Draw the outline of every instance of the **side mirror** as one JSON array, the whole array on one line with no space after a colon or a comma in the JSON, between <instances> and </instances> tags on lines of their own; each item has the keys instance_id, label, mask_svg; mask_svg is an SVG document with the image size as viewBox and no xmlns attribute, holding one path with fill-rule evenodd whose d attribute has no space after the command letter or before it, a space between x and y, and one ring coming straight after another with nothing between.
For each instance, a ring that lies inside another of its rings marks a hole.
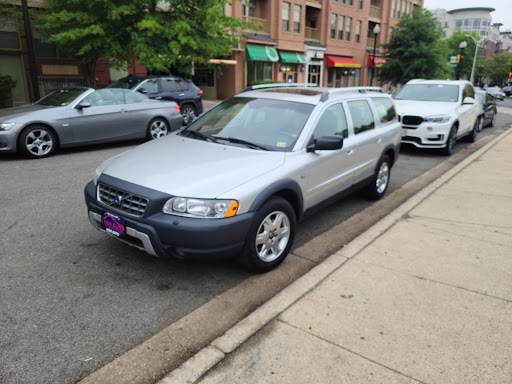
<instances>
[{"instance_id":1,"label":"side mirror","mask_svg":"<svg viewBox=\"0 0 512 384\"><path fill-rule=\"evenodd\" d=\"M463 105L465 105L474 104L475 103L475 99L470 97L465 97L463 101Z\"/></svg>"},{"instance_id":2,"label":"side mirror","mask_svg":"<svg viewBox=\"0 0 512 384\"><path fill-rule=\"evenodd\" d=\"M138 91L139 92L143 94L147 94L148 92L149 91L145 88L139 88Z\"/></svg>"},{"instance_id":3,"label":"side mirror","mask_svg":"<svg viewBox=\"0 0 512 384\"><path fill-rule=\"evenodd\" d=\"M317 139L315 143L308 145L307 152L313 152L317 150L337 150L342 149L343 145L343 137L339 136L332 135L330 136L323 136Z\"/></svg>"},{"instance_id":4,"label":"side mirror","mask_svg":"<svg viewBox=\"0 0 512 384\"><path fill-rule=\"evenodd\" d=\"M78 109L88 108L92 106L91 105L90 103L86 101L83 101L79 103L76 107Z\"/></svg>"}]
</instances>

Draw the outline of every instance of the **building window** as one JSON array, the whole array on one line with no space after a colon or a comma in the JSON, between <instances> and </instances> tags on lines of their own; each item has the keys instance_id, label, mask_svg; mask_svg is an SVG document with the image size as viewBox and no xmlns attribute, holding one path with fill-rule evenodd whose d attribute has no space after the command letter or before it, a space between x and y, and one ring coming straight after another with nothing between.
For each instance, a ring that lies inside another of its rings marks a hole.
<instances>
[{"instance_id":1,"label":"building window","mask_svg":"<svg viewBox=\"0 0 512 384\"><path fill-rule=\"evenodd\" d=\"M342 5L343 4L346 4L346 0L341 0Z\"/></svg>"},{"instance_id":2,"label":"building window","mask_svg":"<svg viewBox=\"0 0 512 384\"><path fill-rule=\"evenodd\" d=\"M262 83L263 82L267 82L273 80L273 67L272 62L248 61L247 64L247 85L249 86Z\"/></svg>"},{"instance_id":3,"label":"building window","mask_svg":"<svg viewBox=\"0 0 512 384\"><path fill-rule=\"evenodd\" d=\"M0 49L20 49L21 47L18 31L18 25L15 19L8 19L0 25Z\"/></svg>"},{"instance_id":4,"label":"building window","mask_svg":"<svg viewBox=\"0 0 512 384\"><path fill-rule=\"evenodd\" d=\"M353 6L353 0L348 0L348 5Z\"/></svg>"},{"instance_id":5,"label":"building window","mask_svg":"<svg viewBox=\"0 0 512 384\"><path fill-rule=\"evenodd\" d=\"M301 13L301 8L303 8L299 5L294 5L294 22L293 27L294 33L300 33L300 29Z\"/></svg>"},{"instance_id":6,"label":"building window","mask_svg":"<svg viewBox=\"0 0 512 384\"><path fill-rule=\"evenodd\" d=\"M355 41L357 43L361 42L360 41L360 37L361 29L362 22L358 20L356 24Z\"/></svg>"},{"instance_id":7,"label":"building window","mask_svg":"<svg viewBox=\"0 0 512 384\"><path fill-rule=\"evenodd\" d=\"M205 68L199 68L195 70L195 73L193 77L193 81L197 86L210 87L214 87L215 85L215 74L213 69Z\"/></svg>"},{"instance_id":8,"label":"building window","mask_svg":"<svg viewBox=\"0 0 512 384\"><path fill-rule=\"evenodd\" d=\"M338 38L339 40L343 40L343 35L344 23L345 17L340 15L339 17L338 26Z\"/></svg>"},{"instance_id":9,"label":"building window","mask_svg":"<svg viewBox=\"0 0 512 384\"><path fill-rule=\"evenodd\" d=\"M331 24L330 37L333 39L337 38L336 37L336 29L337 15L335 14L331 14Z\"/></svg>"},{"instance_id":10,"label":"building window","mask_svg":"<svg viewBox=\"0 0 512 384\"><path fill-rule=\"evenodd\" d=\"M347 17L346 20L346 40L349 41L350 41L351 37L351 29L352 19L351 17Z\"/></svg>"},{"instance_id":11,"label":"building window","mask_svg":"<svg viewBox=\"0 0 512 384\"><path fill-rule=\"evenodd\" d=\"M363 0L358 0L358 8L359 10L363 10Z\"/></svg>"},{"instance_id":12,"label":"building window","mask_svg":"<svg viewBox=\"0 0 512 384\"><path fill-rule=\"evenodd\" d=\"M286 2L283 2L282 5L282 31L287 32L289 32L289 25L290 7L290 3Z\"/></svg>"},{"instance_id":13,"label":"building window","mask_svg":"<svg viewBox=\"0 0 512 384\"><path fill-rule=\"evenodd\" d=\"M242 8L243 16L246 18L251 18L255 17L255 7L254 3L248 2L244 2L242 6Z\"/></svg>"}]
</instances>

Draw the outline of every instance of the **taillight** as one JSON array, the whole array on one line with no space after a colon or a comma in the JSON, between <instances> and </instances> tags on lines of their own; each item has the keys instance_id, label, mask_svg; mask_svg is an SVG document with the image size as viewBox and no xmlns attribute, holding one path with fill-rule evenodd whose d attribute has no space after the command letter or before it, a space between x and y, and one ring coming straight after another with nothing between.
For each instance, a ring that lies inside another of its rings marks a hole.
<instances>
[{"instance_id":1,"label":"taillight","mask_svg":"<svg viewBox=\"0 0 512 384\"><path fill-rule=\"evenodd\" d=\"M199 91L199 95L202 95L203 94L203 90L200 89Z\"/></svg>"},{"instance_id":2,"label":"taillight","mask_svg":"<svg viewBox=\"0 0 512 384\"><path fill-rule=\"evenodd\" d=\"M176 105L174 107L177 112L180 112L180 108L178 104L174 104Z\"/></svg>"}]
</instances>

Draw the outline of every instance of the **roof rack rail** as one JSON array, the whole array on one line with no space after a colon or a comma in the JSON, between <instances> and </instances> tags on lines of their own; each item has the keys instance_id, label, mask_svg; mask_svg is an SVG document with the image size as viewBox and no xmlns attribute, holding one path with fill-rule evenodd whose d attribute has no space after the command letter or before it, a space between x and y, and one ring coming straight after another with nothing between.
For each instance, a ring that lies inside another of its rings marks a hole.
<instances>
[{"instance_id":1,"label":"roof rack rail","mask_svg":"<svg viewBox=\"0 0 512 384\"><path fill-rule=\"evenodd\" d=\"M318 84L314 83L270 83L268 84L262 84L250 86L242 90L240 93L246 92L252 90L264 89L269 88L290 87L318 87Z\"/></svg>"},{"instance_id":2,"label":"roof rack rail","mask_svg":"<svg viewBox=\"0 0 512 384\"><path fill-rule=\"evenodd\" d=\"M351 93L355 92L364 93L367 91L372 91L377 92L384 93L383 89L379 87L364 86L362 87L354 87L338 88L330 89L322 93L321 98L320 96L320 101L323 102L327 101L329 99L329 95L333 94L344 93Z\"/></svg>"}]
</instances>

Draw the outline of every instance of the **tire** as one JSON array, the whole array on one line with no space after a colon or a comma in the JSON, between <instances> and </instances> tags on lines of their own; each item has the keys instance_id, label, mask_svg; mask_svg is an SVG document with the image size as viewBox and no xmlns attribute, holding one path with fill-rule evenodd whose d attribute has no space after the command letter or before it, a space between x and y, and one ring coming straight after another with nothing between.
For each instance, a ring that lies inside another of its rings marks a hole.
<instances>
[{"instance_id":1,"label":"tire","mask_svg":"<svg viewBox=\"0 0 512 384\"><path fill-rule=\"evenodd\" d=\"M365 188L364 193L366 197L372 200L377 200L381 198L385 193L389 184L390 177L391 173L391 163L389 157L386 155L384 155L378 164L376 171L371 183Z\"/></svg>"},{"instance_id":2,"label":"tire","mask_svg":"<svg viewBox=\"0 0 512 384\"><path fill-rule=\"evenodd\" d=\"M441 154L446 156L450 156L453 152L453 151L456 141L457 126L453 126L450 131L445 147L441 149Z\"/></svg>"},{"instance_id":3,"label":"tire","mask_svg":"<svg viewBox=\"0 0 512 384\"><path fill-rule=\"evenodd\" d=\"M260 273L270 271L279 265L286 257L290 250L294 240L296 223L296 217L294 209L288 201L280 197L274 197L269 200L258 210L250 227L240 259L245 268L252 272Z\"/></svg>"},{"instance_id":4,"label":"tire","mask_svg":"<svg viewBox=\"0 0 512 384\"><path fill-rule=\"evenodd\" d=\"M148 140L157 139L161 137L166 136L170 132L170 128L168 123L165 119L161 118L155 118L149 123L147 131L147 138Z\"/></svg>"},{"instance_id":5,"label":"tire","mask_svg":"<svg viewBox=\"0 0 512 384\"><path fill-rule=\"evenodd\" d=\"M494 127L496 118L496 113L494 113L492 119L488 124L487 127Z\"/></svg>"},{"instance_id":6,"label":"tire","mask_svg":"<svg viewBox=\"0 0 512 384\"><path fill-rule=\"evenodd\" d=\"M195 107L190 104L185 104L181 109L181 113L183 117L183 125L188 125L193 117L197 116Z\"/></svg>"},{"instance_id":7,"label":"tire","mask_svg":"<svg viewBox=\"0 0 512 384\"><path fill-rule=\"evenodd\" d=\"M478 134L479 130L480 131L479 127L481 126L481 117L478 117L476 120L472 130L470 132L466 137L466 141L473 143L476 141Z\"/></svg>"},{"instance_id":8,"label":"tire","mask_svg":"<svg viewBox=\"0 0 512 384\"><path fill-rule=\"evenodd\" d=\"M57 141L55 136L49 128L42 126L36 126L38 125L23 129L19 138L18 147L25 156L34 159L47 157L53 154L57 146Z\"/></svg>"}]
</instances>

